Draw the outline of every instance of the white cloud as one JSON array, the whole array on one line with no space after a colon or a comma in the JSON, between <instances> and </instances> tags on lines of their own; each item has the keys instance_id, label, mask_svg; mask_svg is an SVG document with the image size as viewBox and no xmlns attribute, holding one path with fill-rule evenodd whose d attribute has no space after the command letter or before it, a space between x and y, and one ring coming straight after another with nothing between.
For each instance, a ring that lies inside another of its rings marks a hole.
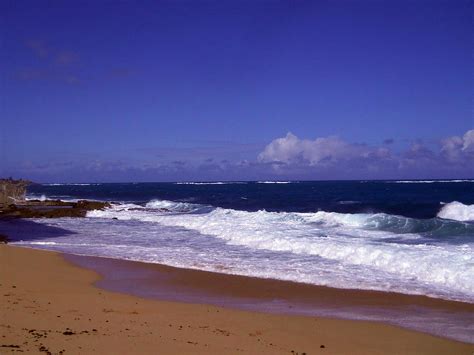
<instances>
[{"instance_id":1,"label":"white cloud","mask_svg":"<svg viewBox=\"0 0 474 355\"><path fill-rule=\"evenodd\" d=\"M327 171L338 172L346 174L357 171L373 172L382 174L389 171L393 174L402 173L410 174L415 171L421 173L436 172L443 176L447 176L455 171L464 172L474 171L474 130L469 130L462 136L454 136L443 139L438 146L428 146L419 142L414 143L404 151L395 153L387 145L374 146L350 143L336 136L320 137L313 140L307 139L301 139L291 133L270 142L258 156L259 163L272 164L274 171L278 173L304 171Z\"/></svg>"},{"instance_id":2,"label":"white cloud","mask_svg":"<svg viewBox=\"0 0 474 355\"><path fill-rule=\"evenodd\" d=\"M465 151L474 151L474 129L466 132L463 137L463 145L462 150Z\"/></svg>"},{"instance_id":3,"label":"white cloud","mask_svg":"<svg viewBox=\"0 0 474 355\"><path fill-rule=\"evenodd\" d=\"M461 161L467 158L474 153L474 129L467 131L462 137L458 136L454 136L443 139L441 143L441 153L445 156L448 161L453 162Z\"/></svg>"},{"instance_id":4,"label":"white cloud","mask_svg":"<svg viewBox=\"0 0 474 355\"><path fill-rule=\"evenodd\" d=\"M312 166L331 165L341 161L355 160L380 159L390 158L391 154L386 147L374 148L361 144L353 144L345 141L336 136L321 137L314 140L300 139L292 133L288 133L285 137L275 139L269 144L265 148L258 156L259 162L280 162L288 164L300 164Z\"/></svg>"}]
</instances>

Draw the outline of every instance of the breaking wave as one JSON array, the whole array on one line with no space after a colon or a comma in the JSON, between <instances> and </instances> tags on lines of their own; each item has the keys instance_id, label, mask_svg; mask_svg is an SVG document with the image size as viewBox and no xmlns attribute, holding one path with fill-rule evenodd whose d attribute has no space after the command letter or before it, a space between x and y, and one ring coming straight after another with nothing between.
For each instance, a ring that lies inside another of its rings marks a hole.
<instances>
[{"instance_id":1,"label":"breaking wave","mask_svg":"<svg viewBox=\"0 0 474 355\"><path fill-rule=\"evenodd\" d=\"M236 184L246 184L246 182L177 182L173 184L180 185L219 185Z\"/></svg>"},{"instance_id":2,"label":"breaking wave","mask_svg":"<svg viewBox=\"0 0 474 355\"><path fill-rule=\"evenodd\" d=\"M457 201L453 201L444 205L441 209L437 216L441 218L459 221L474 221L474 205L466 205L462 203Z\"/></svg>"},{"instance_id":3,"label":"breaking wave","mask_svg":"<svg viewBox=\"0 0 474 355\"><path fill-rule=\"evenodd\" d=\"M436 218L424 220L380 213L374 214L349 214L321 211L313 213L272 212L263 210L252 212L161 200L154 200L142 207L137 205L115 206L106 210L89 212L88 217L107 218L148 223L169 227L178 227L200 235L216 238L231 246L237 246L256 251L271 252L276 257L282 253L288 258L311 258L312 263L324 265L330 263L346 275L343 284L338 280L304 276L306 272L311 273L311 268L318 268L314 265L308 270L283 275L276 272L269 277L341 287L387 290L405 293L421 293L456 299L474 299L474 245L467 240L474 235L474 224ZM359 273L362 266L369 280L358 281L355 285L346 274ZM252 276L261 276L258 265L253 265L243 273ZM465 243L448 243L453 238L465 238ZM377 284L372 280L379 280Z\"/></svg>"},{"instance_id":4,"label":"breaking wave","mask_svg":"<svg viewBox=\"0 0 474 355\"><path fill-rule=\"evenodd\" d=\"M256 183L261 184L289 184L294 183L296 182L288 181L259 181Z\"/></svg>"},{"instance_id":5,"label":"breaking wave","mask_svg":"<svg viewBox=\"0 0 474 355\"><path fill-rule=\"evenodd\" d=\"M386 181L386 183L396 183L403 184L401 183L410 184L421 184L442 183L461 183L470 182L474 183L474 180L464 179L458 179L454 180L404 180L390 181Z\"/></svg>"},{"instance_id":6,"label":"breaking wave","mask_svg":"<svg viewBox=\"0 0 474 355\"><path fill-rule=\"evenodd\" d=\"M44 194L39 195L29 194L27 196L26 194L25 200L29 201L34 200L45 201L50 199Z\"/></svg>"},{"instance_id":7,"label":"breaking wave","mask_svg":"<svg viewBox=\"0 0 474 355\"><path fill-rule=\"evenodd\" d=\"M146 208L154 209L158 209L173 212L192 212L197 211L205 207L202 205L183 202L177 202L166 200L152 200L145 205ZM139 206L134 206L139 208Z\"/></svg>"}]
</instances>

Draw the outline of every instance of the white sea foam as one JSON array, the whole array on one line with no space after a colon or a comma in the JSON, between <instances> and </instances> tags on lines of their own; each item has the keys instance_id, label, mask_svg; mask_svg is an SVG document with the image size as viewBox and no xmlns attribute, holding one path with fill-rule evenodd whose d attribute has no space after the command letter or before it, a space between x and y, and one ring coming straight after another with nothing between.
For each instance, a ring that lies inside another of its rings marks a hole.
<instances>
[{"instance_id":1,"label":"white sea foam","mask_svg":"<svg viewBox=\"0 0 474 355\"><path fill-rule=\"evenodd\" d=\"M256 183L263 184L289 184L294 183L296 182L288 181L259 181Z\"/></svg>"},{"instance_id":2,"label":"white sea foam","mask_svg":"<svg viewBox=\"0 0 474 355\"><path fill-rule=\"evenodd\" d=\"M219 185L236 184L244 184L247 182L177 182L173 184L182 185Z\"/></svg>"},{"instance_id":3,"label":"white sea foam","mask_svg":"<svg viewBox=\"0 0 474 355\"><path fill-rule=\"evenodd\" d=\"M461 221L474 221L474 205L466 205L458 201L454 201L449 203L444 204L437 216L441 218L454 220Z\"/></svg>"},{"instance_id":4,"label":"white sea foam","mask_svg":"<svg viewBox=\"0 0 474 355\"><path fill-rule=\"evenodd\" d=\"M329 285L337 287L374 289L396 291L407 293L424 293L446 298L474 300L474 244L427 244L420 235L411 231L419 228L418 221L404 217L381 214L345 214L329 212L303 213L270 212L264 211L250 212L216 208L207 213L166 213L132 205L126 208L118 206L105 210L88 212L88 217L110 218L147 223L151 226L165 226L173 228L182 228L199 235L213 237L224 242L228 246L242 247L251 250L269 253L278 266L268 269L256 264L242 268L244 257L240 259L241 266L228 264L230 272L253 276L289 279L293 281ZM226 265L226 260L220 260L220 255L216 254L208 268L212 269L214 264ZM152 206L167 206L171 201L153 201ZM321 267L332 268L332 273L322 272ZM295 265L289 269L287 263L294 259ZM283 258L283 265L279 264L278 258Z\"/></svg>"},{"instance_id":5,"label":"white sea foam","mask_svg":"<svg viewBox=\"0 0 474 355\"><path fill-rule=\"evenodd\" d=\"M386 181L386 183L397 183L402 184L400 183L409 184L418 184L445 183L461 183L470 182L474 183L474 180L464 179L458 179L454 180L406 180L390 181Z\"/></svg>"},{"instance_id":6,"label":"white sea foam","mask_svg":"<svg viewBox=\"0 0 474 355\"><path fill-rule=\"evenodd\" d=\"M73 198L69 196L61 195L56 195L50 196L43 194L39 195L37 194L31 193L26 195L25 200L29 201L34 200L46 201L51 200L58 200L58 199L64 202L77 202L84 199ZM92 201L99 201L101 200L89 199L87 200Z\"/></svg>"},{"instance_id":7,"label":"white sea foam","mask_svg":"<svg viewBox=\"0 0 474 355\"><path fill-rule=\"evenodd\" d=\"M36 200L45 201L50 199L45 195L43 194L39 196L37 195L32 194L28 194L25 198L25 200L29 201L34 200Z\"/></svg>"},{"instance_id":8,"label":"white sea foam","mask_svg":"<svg viewBox=\"0 0 474 355\"><path fill-rule=\"evenodd\" d=\"M33 245L50 246L56 245L59 244L55 242L39 241L31 241L33 242L28 242L28 244ZM20 242L16 244L22 244L24 243Z\"/></svg>"},{"instance_id":9,"label":"white sea foam","mask_svg":"<svg viewBox=\"0 0 474 355\"><path fill-rule=\"evenodd\" d=\"M149 208L166 210L174 212L190 212L195 211L203 207L202 205L183 202L177 202L166 200L152 200L145 205L145 207ZM132 205L134 206L139 208L137 205Z\"/></svg>"}]
</instances>

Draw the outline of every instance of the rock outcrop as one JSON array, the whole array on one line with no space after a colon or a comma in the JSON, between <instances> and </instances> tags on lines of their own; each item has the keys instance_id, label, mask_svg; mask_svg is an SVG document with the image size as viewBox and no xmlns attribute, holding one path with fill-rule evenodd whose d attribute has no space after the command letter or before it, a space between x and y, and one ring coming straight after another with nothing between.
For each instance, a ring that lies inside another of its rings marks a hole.
<instances>
[{"instance_id":1,"label":"rock outcrop","mask_svg":"<svg viewBox=\"0 0 474 355\"><path fill-rule=\"evenodd\" d=\"M0 205L7 205L19 203L23 202L25 200L26 188L31 182L24 180L14 180L10 178L8 179L0 179Z\"/></svg>"},{"instance_id":2,"label":"rock outcrop","mask_svg":"<svg viewBox=\"0 0 474 355\"><path fill-rule=\"evenodd\" d=\"M0 179L0 218L48 218L71 217L84 217L88 211L110 207L110 203L97 201L80 200L76 202L72 202L57 200L25 200L26 188L31 182L24 180L15 180L11 179ZM0 235L0 243L4 240Z\"/></svg>"},{"instance_id":3,"label":"rock outcrop","mask_svg":"<svg viewBox=\"0 0 474 355\"><path fill-rule=\"evenodd\" d=\"M77 202L70 202L58 200L50 200L44 201L34 200L30 200L20 204L11 204L0 209L0 218L49 218L72 217L85 217L87 211L110 207L110 203L97 201L81 200Z\"/></svg>"}]
</instances>

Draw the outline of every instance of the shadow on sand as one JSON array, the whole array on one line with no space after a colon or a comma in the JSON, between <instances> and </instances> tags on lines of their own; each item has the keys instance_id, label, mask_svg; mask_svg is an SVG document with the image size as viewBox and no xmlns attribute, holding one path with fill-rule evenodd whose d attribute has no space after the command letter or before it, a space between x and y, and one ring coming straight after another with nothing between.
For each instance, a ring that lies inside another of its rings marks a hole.
<instances>
[{"instance_id":1,"label":"shadow on sand","mask_svg":"<svg viewBox=\"0 0 474 355\"><path fill-rule=\"evenodd\" d=\"M77 233L61 228L53 226L49 226L27 219L0 219L0 234L5 235L8 239L9 242L30 241L41 239L58 237L75 234Z\"/></svg>"}]
</instances>

